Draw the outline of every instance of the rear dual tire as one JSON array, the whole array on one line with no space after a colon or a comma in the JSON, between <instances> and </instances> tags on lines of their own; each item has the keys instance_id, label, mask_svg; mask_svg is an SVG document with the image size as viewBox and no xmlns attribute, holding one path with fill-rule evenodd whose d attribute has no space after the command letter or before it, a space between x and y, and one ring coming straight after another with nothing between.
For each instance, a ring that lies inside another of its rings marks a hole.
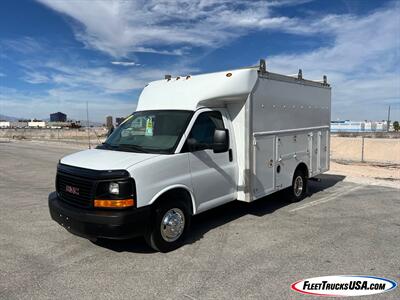
<instances>
[{"instance_id":1,"label":"rear dual tire","mask_svg":"<svg viewBox=\"0 0 400 300\"><path fill-rule=\"evenodd\" d=\"M296 202L300 201L306 197L307 193L307 187L308 185L306 173L305 175L304 172L300 170L296 170L294 174L292 182L292 186L288 189L288 194L289 202L293 203Z\"/></svg>"}]
</instances>

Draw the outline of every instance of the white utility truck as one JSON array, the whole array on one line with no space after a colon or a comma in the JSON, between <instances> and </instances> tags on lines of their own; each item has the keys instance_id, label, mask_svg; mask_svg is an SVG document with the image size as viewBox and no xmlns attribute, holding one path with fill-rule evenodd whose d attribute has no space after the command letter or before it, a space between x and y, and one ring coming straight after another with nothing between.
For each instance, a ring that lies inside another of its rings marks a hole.
<instances>
[{"instance_id":1,"label":"white utility truck","mask_svg":"<svg viewBox=\"0 0 400 300\"><path fill-rule=\"evenodd\" d=\"M329 169L329 137L331 102L331 89L325 77L320 82L303 79L300 69L299 74L286 76L267 71L264 59L260 61L260 66L193 76L173 77L168 75L162 80L151 82L143 90L138 101L137 110L109 135L106 142L94 149L82 151L62 158L58 165L56 181L56 192L49 194L49 207L52 218L72 233L89 238L124 239L143 234L151 247L164 252L172 250L182 245L192 216L234 200L250 202L286 188L292 201L298 201L306 195L307 180Z\"/></svg>"}]
</instances>

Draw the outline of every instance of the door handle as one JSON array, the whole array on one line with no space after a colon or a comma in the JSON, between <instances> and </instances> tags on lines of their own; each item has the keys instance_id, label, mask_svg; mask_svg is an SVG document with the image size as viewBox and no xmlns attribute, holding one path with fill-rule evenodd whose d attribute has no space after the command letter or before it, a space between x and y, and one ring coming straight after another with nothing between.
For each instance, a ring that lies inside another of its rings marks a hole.
<instances>
[{"instance_id":1,"label":"door handle","mask_svg":"<svg viewBox=\"0 0 400 300\"><path fill-rule=\"evenodd\" d=\"M228 151L229 157L229 161L232 162L233 160L233 154L232 149L229 149Z\"/></svg>"}]
</instances>

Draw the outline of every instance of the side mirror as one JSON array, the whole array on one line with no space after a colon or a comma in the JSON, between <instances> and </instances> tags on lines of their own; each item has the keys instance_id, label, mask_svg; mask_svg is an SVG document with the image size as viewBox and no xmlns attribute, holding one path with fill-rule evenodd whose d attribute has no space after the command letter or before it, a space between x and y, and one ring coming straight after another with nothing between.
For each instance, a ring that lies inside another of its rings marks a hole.
<instances>
[{"instance_id":1,"label":"side mirror","mask_svg":"<svg viewBox=\"0 0 400 300\"><path fill-rule=\"evenodd\" d=\"M228 151L229 147L229 133L228 129L216 129L214 132L213 143L212 148L214 153L220 153Z\"/></svg>"},{"instance_id":2,"label":"side mirror","mask_svg":"<svg viewBox=\"0 0 400 300\"><path fill-rule=\"evenodd\" d=\"M107 133L107 137L108 137L112 134L114 130L114 126L110 127Z\"/></svg>"}]
</instances>

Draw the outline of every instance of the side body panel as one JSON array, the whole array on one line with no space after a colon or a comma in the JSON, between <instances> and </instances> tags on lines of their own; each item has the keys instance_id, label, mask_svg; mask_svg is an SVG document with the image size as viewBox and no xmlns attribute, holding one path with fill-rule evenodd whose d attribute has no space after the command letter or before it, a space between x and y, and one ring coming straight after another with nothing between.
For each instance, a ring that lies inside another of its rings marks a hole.
<instances>
[{"instance_id":1,"label":"side body panel","mask_svg":"<svg viewBox=\"0 0 400 300\"><path fill-rule=\"evenodd\" d=\"M252 112L253 133L271 131L280 131L325 126L330 126L330 88L309 86L301 83L294 83L260 77L253 95Z\"/></svg>"},{"instance_id":2,"label":"side body panel","mask_svg":"<svg viewBox=\"0 0 400 300\"><path fill-rule=\"evenodd\" d=\"M251 201L292 185L293 173L300 163L304 163L309 170L309 176L313 177L329 169L329 132L330 120L331 92L329 87L322 87L308 85L300 81L299 82L271 79L267 75L260 77L251 96L251 107L249 115L250 121L249 131L251 135L248 158L250 162L250 194L247 201Z\"/></svg>"}]
</instances>

